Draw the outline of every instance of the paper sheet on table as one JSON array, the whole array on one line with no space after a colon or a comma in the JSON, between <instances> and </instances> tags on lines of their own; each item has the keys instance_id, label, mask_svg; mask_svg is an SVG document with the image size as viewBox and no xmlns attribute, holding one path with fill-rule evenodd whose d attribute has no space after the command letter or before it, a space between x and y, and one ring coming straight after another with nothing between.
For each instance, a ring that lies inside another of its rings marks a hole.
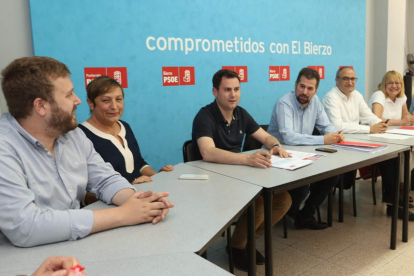
<instances>
[{"instance_id":1,"label":"paper sheet on table","mask_svg":"<svg viewBox=\"0 0 414 276\"><path fill-rule=\"evenodd\" d=\"M410 138L410 136L406 135L401 135L388 133L385 133L381 134L370 134L367 136L378 137L384 138L388 139L401 140Z\"/></svg>"},{"instance_id":2,"label":"paper sheet on table","mask_svg":"<svg viewBox=\"0 0 414 276\"><path fill-rule=\"evenodd\" d=\"M405 135L414 136L414 130L410 129L412 128L405 127L401 127L401 128L389 130L386 131L386 133L399 134Z\"/></svg>"},{"instance_id":3,"label":"paper sheet on table","mask_svg":"<svg viewBox=\"0 0 414 276\"><path fill-rule=\"evenodd\" d=\"M318 159L326 155L323 154L320 154L304 152L297 151L291 150L286 150L291 156L292 158L297 159L307 159L311 160ZM277 155L276 157L278 157Z\"/></svg>"},{"instance_id":4,"label":"paper sheet on table","mask_svg":"<svg viewBox=\"0 0 414 276\"><path fill-rule=\"evenodd\" d=\"M315 160L320 158L324 156L323 154L319 154L303 152L295 151L291 150L287 150L287 152L291 154L291 158L283 158L274 155L271 157L272 167L290 170L294 170L299 168L310 164Z\"/></svg>"},{"instance_id":5,"label":"paper sheet on table","mask_svg":"<svg viewBox=\"0 0 414 276\"><path fill-rule=\"evenodd\" d=\"M305 160L293 158L281 158L277 156L273 156L271 157L272 167L290 170L294 170L307 165L311 164L314 161L310 160Z\"/></svg>"}]
</instances>

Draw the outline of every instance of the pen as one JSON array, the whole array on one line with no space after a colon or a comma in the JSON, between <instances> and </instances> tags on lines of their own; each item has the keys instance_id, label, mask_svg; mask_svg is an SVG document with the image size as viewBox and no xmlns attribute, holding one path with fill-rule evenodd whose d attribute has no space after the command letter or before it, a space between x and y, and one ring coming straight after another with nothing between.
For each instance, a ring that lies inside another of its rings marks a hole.
<instances>
[{"instance_id":1,"label":"pen","mask_svg":"<svg viewBox=\"0 0 414 276\"><path fill-rule=\"evenodd\" d=\"M388 123L390 119L387 119L385 122L386 125Z\"/></svg>"},{"instance_id":2,"label":"pen","mask_svg":"<svg viewBox=\"0 0 414 276\"><path fill-rule=\"evenodd\" d=\"M341 130L336 133L339 134L340 134L344 131L342 130Z\"/></svg>"}]
</instances>

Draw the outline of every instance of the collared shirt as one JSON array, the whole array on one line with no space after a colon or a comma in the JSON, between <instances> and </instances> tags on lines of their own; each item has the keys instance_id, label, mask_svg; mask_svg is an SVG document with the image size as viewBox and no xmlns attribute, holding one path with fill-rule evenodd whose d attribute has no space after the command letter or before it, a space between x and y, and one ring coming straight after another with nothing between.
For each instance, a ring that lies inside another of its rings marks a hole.
<instances>
[{"instance_id":1,"label":"collared shirt","mask_svg":"<svg viewBox=\"0 0 414 276\"><path fill-rule=\"evenodd\" d=\"M193 139L193 152L196 156L201 157L197 143L197 140L202 137L209 137L213 139L216 148L238 153L242 152L241 151L242 144L245 134L251 134L257 131L260 127L247 111L241 107L237 106L233 112L233 118L230 124L227 121L223 116L215 100L214 102L200 109L193 122L192 141Z\"/></svg>"},{"instance_id":2,"label":"collared shirt","mask_svg":"<svg viewBox=\"0 0 414 276\"><path fill-rule=\"evenodd\" d=\"M389 97L385 97L385 95L381 90L377 90L371 97L368 103L368 106L372 109L374 103L378 103L382 105L383 107L383 112L381 117L387 119L402 119L402 114L403 106L406 105L407 98L405 95L402 97L396 97L395 102L390 99Z\"/></svg>"},{"instance_id":3,"label":"collared shirt","mask_svg":"<svg viewBox=\"0 0 414 276\"><path fill-rule=\"evenodd\" d=\"M109 204L116 193L125 188L133 188L126 180L113 170L110 164L104 163L100 155L96 153L91 142L79 128L62 135L55 140L54 147L55 156L38 141L21 127L14 117L7 113L0 117L0 245L6 243L8 238L14 245L26 247L68 240L74 240L85 237L91 232L93 224L93 214L91 210L79 210L80 202L84 195L86 190L97 195L97 197Z\"/></svg>"},{"instance_id":4,"label":"collared shirt","mask_svg":"<svg viewBox=\"0 0 414 276\"><path fill-rule=\"evenodd\" d=\"M344 94L335 86L326 94L323 100L323 104L331 122L337 129L346 133L370 133L370 126L382 121L376 116L372 112L364 100L362 95L356 90L350 93L350 97L349 98Z\"/></svg>"},{"instance_id":5,"label":"collared shirt","mask_svg":"<svg viewBox=\"0 0 414 276\"><path fill-rule=\"evenodd\" d=\"M276 137L281 143L289 145L324 145L324 139L323 135L333 132L337 131L333 125L331 124L323 107L317 95L313 96L308 106L302 110L301 105L296 98L295 91L291 91L279 99L275 104L268 130L268 133ZM312 135L314 128L316 128L322 135Z\"/></svg>"}]
</instances>

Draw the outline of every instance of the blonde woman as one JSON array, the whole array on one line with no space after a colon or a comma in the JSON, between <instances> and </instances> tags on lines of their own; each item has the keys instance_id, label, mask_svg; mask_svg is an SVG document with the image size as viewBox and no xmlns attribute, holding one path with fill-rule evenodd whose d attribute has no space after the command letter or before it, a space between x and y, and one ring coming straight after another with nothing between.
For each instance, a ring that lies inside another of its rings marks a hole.
<instances>
[{"instance_id":1,"label":"blonde woman","mask_svg":"<svg viewBox=\"0 0 414 276\"><path fill-rule=\"evenodd\" d=\"M373 113L384 121L388 120L388 125L398 126L405 125L410 125L414 124L414 117L409 113L406 102L407 98L405 95L403 78L402 78L401 74L395 71L388 71L384 76L381 83L378 86L378 90L371 97L368 104L372 109ZM413 164L413 154L411 154L411 164ZM410 195L409 201L413 203L413 199ZM403 175L400 171L400 179L403 179Z\"/></svg>"},{"instance_id":2,"label":"blonde woman","mask_svg":"<svg viewBox=\"0 0 414 276\"><path fill-rule=\"evenodd\" d=\"M394 126L398 126L410 124L414 124L414 117L409 112L406 104L407 98L405 95L403 79L400 73L393 71L388 71L384 76L381 83L378 86L378 90L371 97L368 103L375 115L385 121L389 119L388 125Z\"/></svg>"}]
</instances>

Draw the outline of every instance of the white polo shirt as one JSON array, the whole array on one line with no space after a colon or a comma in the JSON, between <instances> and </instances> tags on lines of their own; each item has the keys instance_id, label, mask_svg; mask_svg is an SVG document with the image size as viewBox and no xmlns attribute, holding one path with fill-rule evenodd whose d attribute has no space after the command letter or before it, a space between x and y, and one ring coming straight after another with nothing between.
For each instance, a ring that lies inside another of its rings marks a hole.
<instances>
[{"instance_id":1,"label":"white polo shirt","mask_svg":"<svg viewBox=\"0 0 414 276\"><path fill-rule=\"evenodd\" d=\"M402 97L397 97L394 103L389 97L385 97L385 95L381 90L377 90L371 97L368 103L368 105L372 110L372 107L374 103L378 103L382 105L383 107L383 111L382 118L389 119L402 119L402 111L403 107L406 103L407 98L405 95Z\"/></svg>"}]
</instances>

